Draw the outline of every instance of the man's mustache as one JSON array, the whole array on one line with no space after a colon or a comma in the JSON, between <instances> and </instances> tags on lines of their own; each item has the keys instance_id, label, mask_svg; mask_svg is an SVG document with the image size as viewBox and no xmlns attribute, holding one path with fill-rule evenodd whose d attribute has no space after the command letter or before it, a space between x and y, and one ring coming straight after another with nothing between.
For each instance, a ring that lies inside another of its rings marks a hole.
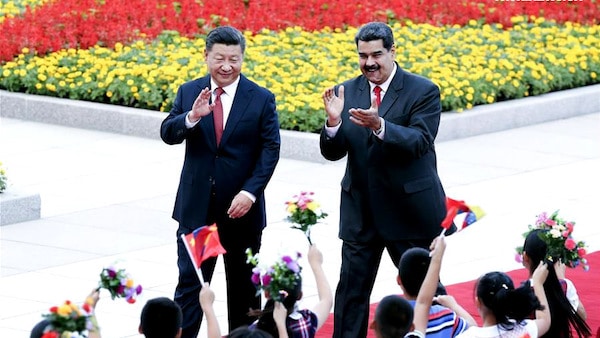
<instances>
[{"instance_id":1,"label":"man's mustache","mask_svg":"<svg viewBox=\"0 0 600 338\"><path fill-rule=\"evenodd\" d=\"M377 65L373 65L375 66L366 66L363 68L367 71L374 71L379 69L380 67Z\"/></svg>"}]
</instances>

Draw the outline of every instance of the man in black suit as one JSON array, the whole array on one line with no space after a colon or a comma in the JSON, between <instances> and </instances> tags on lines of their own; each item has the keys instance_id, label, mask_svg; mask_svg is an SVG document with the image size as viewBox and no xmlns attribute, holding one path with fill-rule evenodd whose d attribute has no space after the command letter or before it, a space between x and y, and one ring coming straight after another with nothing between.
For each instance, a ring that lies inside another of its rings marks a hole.
<instances>
[{"instance_id":1,"label":"man in black suit","mask_svg":"<svg viewBox=\"0 0 600 338\"><path fill-rule=\"evenodd\" d=\"M185 157L172 217L180 223L177 232L179 278L174 298L183 311L183 338L197 337L202 317L198 296L201 286L194 267L179 235L189 233L198 227L216 222L221 243L228 253L223 255L227 284L229 330L248 324L253 320L246 315L250 308L260 309L260 300L251 281L252 266L246 263L245 249L250 248L257 253L260 248L262 231L266 224L264 191L274 171L279 158L280 144L279 126L274 95L266 89L258 86L240 73L245 49L245 38L237 29L223 25L207 34L205 57L209 75L183 84L179 89L172 108L161 127L161 138L168 144L178 144L185 141ZM202 263L202 274L206 282L211 281L217 258L212 258Z\"/></svg>"},{"instance_id":2,"label":"man in black suit","mask_svg":"<svg viewBox=\"0 0 600 338\"><path fill-rule=\"evenodd\" d=\"M440 121L441 109L439 88L429 80L401 69L395 61L396 49L391 28L384 23L372 22L361 27L355 38L362 75L326 90L323 95L327 121L321 132L320 147L322 155L329 160L338 160L347 155L347 166L341 185L340 227L339 236L343 241L340 278L336 292L334 314L334 337L365 337L367 332L370 296L384 247L397 267L403 251L415 246L426 248L441 231L441 223L446 213L444 190L438 176L434 143Z\"/></svg>"}]
</instances>

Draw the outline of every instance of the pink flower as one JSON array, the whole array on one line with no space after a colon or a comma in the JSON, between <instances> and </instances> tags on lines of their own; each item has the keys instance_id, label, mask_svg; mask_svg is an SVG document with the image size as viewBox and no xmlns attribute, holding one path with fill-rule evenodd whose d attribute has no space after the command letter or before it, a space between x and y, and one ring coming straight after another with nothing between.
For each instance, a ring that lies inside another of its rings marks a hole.
<instances>
[{"instance_id":1,"label":"pink flower","mask_svg":"<svg viewBox=\"0 0 600 338\"><path fill-rule=\"evenodd\" d=\"M551 219L546 219L545 222L547 225L552 227L552 226L556 225L556 221L555 221Z\"/></svg>"},{"instance_id":2,"label":"pink flower","mask_svg":"<svg viewBox=\"0 0 600 338\"><path fill-rule=\"evenodd\" d=\"M265 274L262 278L262 283L264 287L268 287L271 282L272 278L271 275L267 274Z\"/></svg>"},{"instance_id":3,"label":"pink flower","mask_svg":"<svg viewBox=\"0 0 600 338\"><path fill-rule=\"evenodd\" d=\"M539 214L537 219L536 221L536 225L543 225L548 218L546 212L542 212L544 213Z\"/></svg>"},{"instance_id":4,"label":"pink flower","mask_svg":"<svg viewBox=\"0 0 600 338\"><path fill-rule=\"evenodd\" d=\"M564 245L567 250L571 250L575 249L576 245L577 245L575 241L571 238L567 238L564 244Z\"/></svg>"},{"instance_id":5,"label":"pink flower","mask_svg":"<svg viewBox=\"0 0 600 338\"><path fill-rule=\"evenodd\" d=\"M253 270L253 275L252 273L251 279L253 283L253 284L258 285L260 284L260 269L256 267Z\"/></svg>"},{"instance_id":6,"label":"pink flower","mask_svg":"<svg viewBox=\"0 0 600 338\"><path fill-rule=\"evenodd\" d=\"M515 261L519 263L522 263L523 262L522 255L520 253L516 253L515 256Z\"/></svg>"},{"instance_id":7,"label":"pink flower","mask_svg":"<svg viewBox=\"0 0 600 338\"><path fill-rule=\"evenodd\" d=\"M577 251L579 257L582 257L586 255L587 253L585 249L586 248L578 248Z\"/></svg>"},{"instance_id":8,"label":"pink flower","mask_svg":"<svg viewBox=\"0 0 600 338\"><path fill-rule=\"evenodd\" d=\"M573 232L574 228L574 224L571 222L566 222L566 224L565 225L569 234Z\"/></svg>"}]
</instances>

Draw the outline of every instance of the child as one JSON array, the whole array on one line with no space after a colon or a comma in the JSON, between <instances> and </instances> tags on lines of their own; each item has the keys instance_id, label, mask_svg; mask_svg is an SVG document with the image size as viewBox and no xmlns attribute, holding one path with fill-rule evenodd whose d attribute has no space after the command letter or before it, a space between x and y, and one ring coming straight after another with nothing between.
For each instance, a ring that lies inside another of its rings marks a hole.
<instances>
[{"instance_id":1,"label":"child","mask_svg":"<svg viewBox=\"0 0 600 338\"><path fill-rule=\"evenodd\" d=\"M314 244L310 246L308 253L308 260L316 281L319 301L312 309L298 309L297 302L302 296L302 281L299 273L295 274L295 286L284 289L286 295L280 305L272 299L268 299L263 310L260 313L259 319L249 327L255 327L271 333L275 337L283 337L281 330L274 321L273 314L273 306L277 311L277 306L281 306L285 308L287 312L286 323L287 336L292 337L314 337L316 332L320 329L327 319L333 304L333 296L322 266L323 260L323 256L320 250Z\"/></svg>"},{"instance_id":2,"label":"child","mask_svg":"<svg viewBox=\"0 0 600 338\"><path fill-rule=\"evenodd\" d=\"M319 301L312 309L298 309L297 302L302 296L302 287L300 273L288 273L294 280L293 286L286 287L284 291L285 295L281 302L275 301L266 294L268 299L263 310L251 311L260 318L248 327L249 329L260 330L268 333L274 337L284 338L291 337L314 337L317 330L322 327L329 315L330 310L333 304L333 296L322 266L323 260L322 254L315 244L310 246L308 253L308 260L316 280ZM207 285L200 291L200 302L206 316L208 329L208 338L220 337L220 332L214 311L212 309L212 302L214 302L214 295Z\"/></svg>"},{"instance_id":3,"label":"child","mask_svg":"<svg viewBox=\"0 0 600 338\"><path fill-rule=\"evenodd\" d=\"M471 325L477 325L473 317L461 306L456 301L453 296L445 295L440 295L434 299L440 305L432 305L429 314L429 320L426 334L428 338L441 337L454 337L464 331ZM403 292L405 298L414 306L418 293L424 281L431 259L429 251L423 248L415 247L406 251L402 256L399 263L397 281Z\"/></svg>"},{"instance_id":4,"label":"child","mask_svg":"<svg viewBox=\"0 0 600 338\"><path fill-rule=\"evenodd\" d=\"M90 307L92 311L91 315L89 320L92 325L88 332L88 338L101 338L100 330L95 316L94 311L99 300L99 293L98 289L94 288L86 298L85 301ZM48 319L44 319L35 325L30 333L30 338L39 338L43 337L46 331L52 331L52 321Z\"/></svg>"},{"instance_id":5,"label":"child","mask_svg":"<svg viewBox=\"0 0 600 338\"><path fill-rule=\"evenodd\" d=\"M177 338L181 337L182 331L182 312L179 306L172 300L166 297L158 297L147 301L141 312L139 330L138 328L139 333L144 335L147 338Z\"/></svg>"},{"instance_id":6,"label":"child","mask_svg":"<svg viewBox=\"0 0 600 338\"><path fill-rule=\"evenodd\" d=\"M515 289L512 281L508 275L502 272L490 272L481 277L476 286L476 294L475 301L480 315L483 321L483 327L472 326L458 336L459 338L478 337L492 338L499 337L523 337L536 338L546 333L551 325L550 313L543 287L548 273L547 265L544 263L539 265L532 275L531 285L527 284ZM535 311L535 320L525 319Z\"/></svg>"},{"instance_id":7,"label":"child","mask_svg":"<svg viewBox=\"0 0 600 338\"><path fill-rule=\"evenodd\" d=\"M581 337L591 336L591 330L585 321L586 313L584 308L578 297L574 286L571 281L564 279L564 265L555 258L556 264L548 264L549 275L544 284L544 289L548 302L551 315L551 323L549 331L545 336L550 337L572 337L571 328ZM540 236L540 232L549 230L536 229L529 232L525 239L523 250L523 264L528 270L531 276L547 255L547 244ZM559 279L558 274L554 267L559 267L560 274L563 278ZM566 289L563 289L563 282Z\"/></svg>"},{"instance_id":8,"label":"child","mask_svg":"<svg viewBox=\"0 0 600 338\"><path fill-rule=\"evenodd\" d=\"M428 323L430 307L438 286L439 276L442 260L446 245L444 236L443 235L432 241L431 262L429 266L421 288L418 293L413 310L413 306L405 299L397 295L393 295L384 297L377 307L373 321L370 327L375 331L377 338L388 338L403 337L424 338Z\"/></svg>"},{"instance_id":9,"label":"child","mask_svg":"<svg viewBox=\"0 0 600 338\"><path fill-rule=\"evenodd\" d=\"M216 315L214 311L213 305L215 298L214 292L210 288L209 283L205 283L201 289L199 298L201 307L206 318L207 324L207 334L208 338L220 338L222 337ZM260 330L249 329L248 327L239 327L230 332L226 337L235 338L273 338L270 334L264 331ZM275 309L276 322L278 323L278 327L284 328L282 332L285 334L285 323L284 323L286 312L284 308L281 306Z\"/></svg>"}]
</instances>

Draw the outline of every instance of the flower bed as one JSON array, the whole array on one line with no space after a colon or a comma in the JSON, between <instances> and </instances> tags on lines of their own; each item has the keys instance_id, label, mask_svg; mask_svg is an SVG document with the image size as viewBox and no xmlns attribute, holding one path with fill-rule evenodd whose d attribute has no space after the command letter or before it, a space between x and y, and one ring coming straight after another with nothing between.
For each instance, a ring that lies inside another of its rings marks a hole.
<instances>
[{"instance_id":1,"label":"flower bed","mask_svg":"<svg viewBox=\"0 0 600 338\"><path fill-rule=\"evenodd\" d=\"M478 105L597 83L600 70L600 27L595 22L599 4L590 2L513 2L483 1L478 5L468 2L449 2L442 4L426 1L420 6L407 6L413 2L374 1L339 4L342 11L329 9L337 2L301 2L283 10L282 4L272 1L259 11L255 8L261 1L226 1L218 8L198 7L193 0L161 5L149 0L142 6L136 1L85 1L60 0L40 7L19 17L7 19L1 27L10 37L0 52L11 51L10 41L25 41L24 48L3 58L17 57L0 65L0 88L14 91L102 102L165 111L170 109L177 87L185 81L206 74L203 57L204 41L201 35L190 37L218 24L230 23L245 30L248 41L244 73L276 94L282 129L317 131L324 121L320 96L323 89L359 73L353 37L359 24L372 19L391 19L397 43L398 61L403 68L430 78L441 87L443 110L461 110ZM227 19L219 14L231 12L233 6L241 6L235 19ZM61 33L57 39L50 38L46 30L58 28ZM520 13L541 13L547 18L509 15ZM78 47L45 54L47 50L58 50L63 46ZM376 5L396 10L369 10ZM262 27L257 25L257 13L266 13L261 16ZM358 20L351 17L348 13L360 13ZM281 30L259 29L268 27Z\"/></svg>"},{"instance_id":2,"label":"flower bed","mask_svg":"<svg viewBox=\"0 0 600 338\"><path fill-rule=\"evenodd\" d=\"M16 17L9 18L0 26L4 36L0 43L0 60L8 60L17 54L25 47L43 54L63 48L88 48L97 44L110 47L119 42L128 44L141 37L153 38L165 30L179 31L181 35L189 37L204 33L212 27L227 24L256 33L263 29L278 30L298 26L308 31L320 30L326 27L337 28L355 27L371 20L425 23L437 26L446 25L466 25L471 18L486 23L500 23L506 27L511 26L511 18L520 15L543 17L562 23L569 21L584 24L597 24L600 3L596 1L508 1L486 0L475 1L463 0L452 1L424 0L369 0L365 1L323 0L288 1L278 0L229 0L200 2L196 0L165 1L161 0L54 0ZM43 0L11 1L15 3L38 4ZM20 4L12 7L25 7Z\"/></svg>"}]
</instances>

